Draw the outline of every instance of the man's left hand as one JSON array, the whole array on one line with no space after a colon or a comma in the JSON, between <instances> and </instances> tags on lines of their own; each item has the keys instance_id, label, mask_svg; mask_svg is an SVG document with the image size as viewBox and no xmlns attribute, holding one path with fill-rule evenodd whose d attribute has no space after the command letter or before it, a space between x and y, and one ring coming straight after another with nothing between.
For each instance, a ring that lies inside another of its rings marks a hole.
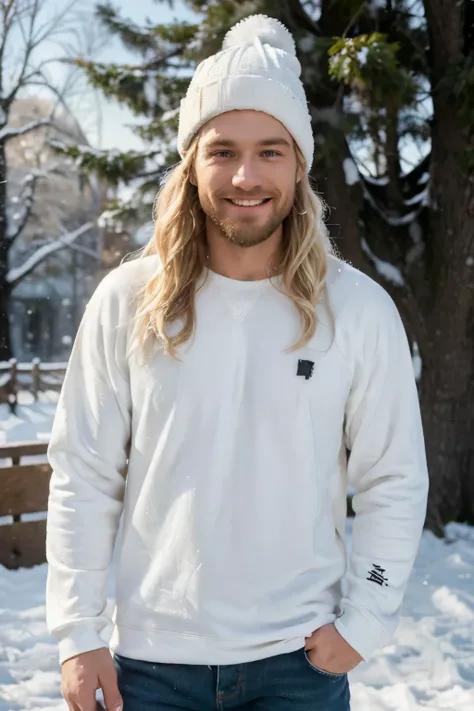
<instances>
[{"instance_id":1,"label":"man's left hand","mask_svg":"<svg viewBox=\"0 0 474 711\"><path fill-rule=\"evenodd\" d=\"M320 669L331 673L340 674L348 673L364 660L344 638L342 637L333 624L327 624L315 631L310 637L306 638L305 648L310 662Z\"/></svg>"}]
</instances>

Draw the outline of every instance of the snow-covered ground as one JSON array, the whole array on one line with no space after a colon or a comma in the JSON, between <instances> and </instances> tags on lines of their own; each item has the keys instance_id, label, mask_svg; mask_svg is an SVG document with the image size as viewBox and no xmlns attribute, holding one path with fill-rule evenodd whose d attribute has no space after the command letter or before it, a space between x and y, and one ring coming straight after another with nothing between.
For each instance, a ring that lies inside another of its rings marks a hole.
<instances>
[{"instance_id":1,"label":"snow-covered ground","mask_svg":"<svg viewBox=\"0 0 474 711\"><path fill-rule=\"evenodd\" d=\"M474 528L451 523L446 530L446 538L442 541L425 531L405 599L402 621L392 643L378 652L371 662L363 664L350 674L353 711L474 711ZM49 638L45 623L45 587L47 566L43 565L29 570L8 571L0 566L0 711L66 711L66 706L60 695L60 674L55 643ZM7 440L42 439L51 429L55 396L51 395L32 405L23 400L16 417L8 416L7 411L0 411L0 431L5 430ZM109 606L113 607L113 576L109 586ZM351 532L351 522L348 522L348 539Z\"/></svg>"},{"instance_id":2,"label":"snow-covered ground","mask_svg":"<svg viewBox=\"0 0 474 711\"><path fill-rule=\"evenodd\" d=\"M19 393L16 415L12 415L7 405L0 403L0 443L14 441L39 441L49 439L57 400L59 395L51 390L44 393L40 393L38 401L34 403L34 398L30 393L24 392Z\"/></svg>"}]
</instances>

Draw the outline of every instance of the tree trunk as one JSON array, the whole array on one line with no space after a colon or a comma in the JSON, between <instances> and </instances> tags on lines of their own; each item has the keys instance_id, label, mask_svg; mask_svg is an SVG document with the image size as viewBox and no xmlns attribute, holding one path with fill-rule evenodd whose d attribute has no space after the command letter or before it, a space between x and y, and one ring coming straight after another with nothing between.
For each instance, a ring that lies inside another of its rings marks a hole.
<instances>
[{"instance_id":1,"label":"tree trunk","mask_svg":"<svg viewBox=\"0 0 474 711\"><path fill-rule=\"evenodd\" d=\"M362 190L359 182L348 186L344 160L352 161L344 126L343 96L338 86L329 76L327 44L323 43L302 64L302 76L311 110L315 143L315 152L311 175L330 210L328 225L332 239L345 258L358 268L371 272L371 267L365 258L361 248L361 230L360 226L363 203ZM322 0L319 24L321 35L325 37L341 36L354 14L349 6L342 6L329 0ZM283 19L287 26L296 31L297 25L291 14L291 2L290 9Z\"/></svg>"},{"instance_id":2,"label":"tree trunk","mask_svg":"<svg viewBox=\"0 0 474 711\"><path fill-rule=\"evenodd\" d=\"M9 257L10 245L8 241L7 185L7 167L5 149L5 143L0 141L0 361L9 360L12 356L9 314L10 294L10 289L9 285L6 281L9 267Z\"/></svg>"},{"instance_id":3,"label":"tree trunk","mask_svg":"<svg viewBox=\"0 0 474 711\"><path fill-rule=\"evenodd\" d=\"M10 320L9 319L10 294L9 290L0 291L0 361L7 361L12 357Z\"/></svg>"},{"instance_id":4,"label":"tree trunk","mask_svg":"<svg viewBox=\"0 0 474 711\"><path fill-rule=\"evenodd\" d=\"M442 82L447 72L463 66L466 61L462 5L441 0L431 0L425 4L431 42L434 118L432 134L430 236L427 255L430 278L429 310L426 314L428 349L423 355L423 372L420 392L430 476L430 491L427 524L436 533L442 533L442 525L451 520L466 520L474 524L474 204L474 166L465 160L474 146L472 127L459 111L459 105Z\"/></svg>"},{"instance_id":5,"label":"tree trunk","mask_svg":"<svg viewBox=\"0 0 474 711\"><path fill-rule=\"evenodd\" d=\"M474 523L474 431L473 422L474 382L469 382L465 393L443 396L447 384L446 363L433 367L432 373L423 373L421 396L424 428L430 475L430 490L428 512L426 526L438 535L442 535L444 523L454 520ZM453 385L457 384L456 369L454 366L452 374ZM453 354L453 361L456 362L459 355ZM472 361L472 349L468 356Z\"/></svg>"}]
</instances>

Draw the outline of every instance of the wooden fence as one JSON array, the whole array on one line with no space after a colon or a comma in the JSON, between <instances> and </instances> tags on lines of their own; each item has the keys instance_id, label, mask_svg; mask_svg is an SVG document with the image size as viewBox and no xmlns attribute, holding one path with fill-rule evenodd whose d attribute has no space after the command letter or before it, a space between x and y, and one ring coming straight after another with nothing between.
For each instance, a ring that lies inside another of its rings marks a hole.
<instances>
[{"instance_id":1,"label":"wooden fence","mask_svg":"<svg viewBox=\"0 0 474 711\"><path fill-rule=\"evenodd\" d=\"M7 403L13 413L16 408L19 390L30 392L37 401L39 393L51 390L58 392L61 388L68 363L43 363L39 358L35 358L31 363L18 363L16 359L0 362L0 403Z\"/></svg>"},{"instance_id":2,"label":"wooden fence","mask_svg":"<svg viewBox=\"0 0 474 711\"><path fill-rule=\"evenodd\" d=\"M51 470L48 464L20 464L23 457L46 456L48 442L19 442L0 445L0 459L11 459L11 466L0 467L0 517L7 516L12 517L12 522L5 525L0 524L0 564L9 569L16 569L22 567L29 567L46 562L46 519L31 521L21 520L24 515L47 511ZM96 711L104 711L104 705L96 700Z\"/></svg>"},{"instance_id":3,"label":"wooden fence","mask_svg":"<svg viewBox=\"0 0 474 711\"><path fill-rule=\"evenodd\" d=\"M46 562L46 514L48 503L51 469L48 463L22 463L23 458L45 456L49 442L13 442L0 445L0 460L10 459L12 464L0 466L0 517L9 517L8 521L0 522L0 564L10 569L33 566ZM352 496L347 494L347 515L353 517ZM35 520L31 521L31 514Z\"/></svg>"},{"instance_id":4,"label":"wooden fence","mask_svg":"<svg viewBox=\"0 0 474 711\"><path fill-rule=\"evenodd\" d=\"M0 467L0 517L10 517L10 522L0 523L0 564L10 569L29 567L46 562L45 542L46 536L46 518L44 513L47 509L51 469L48 463L21 463L25 457L46 456L48 442L14 442L0 445L0 459L11 459L11 465ZM29 520L31 513L35 519L39 514L40 520Z\"/></svg>"}]
</instances>

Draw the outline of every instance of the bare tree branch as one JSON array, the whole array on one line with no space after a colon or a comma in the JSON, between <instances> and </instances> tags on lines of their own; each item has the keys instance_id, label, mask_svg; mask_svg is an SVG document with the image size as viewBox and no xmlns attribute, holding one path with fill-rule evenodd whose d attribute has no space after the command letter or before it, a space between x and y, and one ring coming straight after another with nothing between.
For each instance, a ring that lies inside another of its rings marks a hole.
<instances>
[{"instance_id":1,"label":"bare tree branch","mask_svg":"<svg viewBox=\"0 0 474 711\"><path fill-rule=\"evenodd\" d=\"M70 0L69 4L61 11L56 14L50 21L45 23L38 29L37 34L33 39L33 48L37 47L47 39L56 34L65 31L62 23L69 14L73 7L77 4L78 0Z\"/></svg>"},{"instance_id":2,"label":"bare tree branch","mask_svg":"<svg viewBox=\"0 0 474 711\"><path fill-rule=\"evenodd\" d=\"M16 239L20 236L28 223L33 209L37 183L40 176L38 175L31 175L29 180L26 181L26 191L21 193L18 200L23 204L23 214L15 228L15 230L11 235L7 235L7 238L10 245L14 243Z\"/></svg>"},{"instance_id":3,"label":"bare tree branch","mask_svg":"<svg viewBox=\"0 0 474 711\"><path fill-rule=\"evenodd\" d=\"M356 11L346 27L342 35L345 38L349 32L356 23L363 12L365 11L367 3L366 2L362 2L357 11Z\"/></svg>"},{"instance_id":4,"label":"bare tree branch","mask_svg":"<svg viewBox=\"0 0 474 711\"><path fill-rule=\"evenodd\" d=\"M79 244L73 243L68 247L72 250L92 258L100 263L102 260L102 256L94 250Z\"/></svg>"},{"instance_id":5,"label":"bare tree branch","mask_svg":"<svg viewBox=\"0 0 474 711\"><path fill-rule=\"evenodd\" d=\"M319 35L320 33L320 28L318 22L316 21L309 15L304 6L299 0L290 0L285 4L284 11L285 19L288 24L290 29L293 31L299 26L314 34Z\"/></svg>"},{"instance_id":6,"label":"bare tree branch","mask_svg":"<svg viewBox=\"0 0 474 711\"><path fill-rule=\"evenodd\" d=\"M0 130L0 142L4 143L13 138L19 137L44 126L51 126L51 119L39 119L41 120L34 121L16 129L12 128L7 129L7 128Z\"/></svg>"},{"instance_id":7,"label":"bare tree branch","mask_svg":"<svg viewBox=\"0 0 474 711\"><path fill-rule=\"evenodd\" d=\"M34 26L40 9L40 0L35 0L29 14L29 27L28 34L26 34L21 20L18 16L18 27L22 35L25 45L25 49L21 69L18 78L6 100L6 107L9 108L15 99L19 90L24 84L24 76L27 69L31 54L34 48L32 39L34 30Z\"/></svg>"},{"instance_id":8,"label":"bare tree branch","mask_svg":"<svg viewBox=\"0 0 474 711\"><path fill-rule=\"evenodd\" d=\"M42 73L43 68L51 64L63 64L70 63L70 59L58 56L49 58L37 63L30 73L24 75L22 85L25 86L29 84L31 80L32 80L39 76L44 76L43 71Z\"/></svg>"},{"instance_id":9,"label":"bare tree branch","mask_svg":"<svg viewBox=\"0 0 474 711\"><path fill-rule=\"evenodd\" d=\"M73 111L66 100L63 91L51 85L45 78L44 81L32 81L28 84L31 86L37 86L47 88L57 99L56 103L52 110L51 115L54 116L58 107L62 106L78 131L83 135L83 132L80 124ZM72 133L65 131L61 126L55 126L55 129L67 135L73 135ZM54 125L51 121L50 128Z\"/></svg>"},{"instance_id":10,"label":"bare tree branch","mask_svg":"<svg viewBox=\"0 0 474 711\"><path fill-rule=\"evenodd\" d=\"M93 228L94 222L88 222L76 230L60 237L52 242L46 243L41 247L28 259L19 267L12 269L8 272L6 280L11 290L17 285L39 265L51 255L71 245L74 241Z\"/></svg>"},{"instance_id":11,"label":"bare tree branch","mask_svg":"<svg viewBox=\"0 0 474 711\"><path fill-rule=\"evenodd\" d=\"M70 0L66 7L54 15L52 19L46 22L37 29L36 26L41 6L41 0L35 0L28 16L29 22L29 26L27 31L23 25L23 23L19 18L17 23L25 45L22 65L21 69L12 89L6 100L7 107L11 106L21 88L29 84L30 80L38 74L40 68L53 61L52 59L43 62L28 72L31 56L34 50L46 40L51 38L56 34L65 32L64 20L70 13L73 7L77 4L78 0Z\"/></svg>"},{"instance_id":12,"label":"bare tree branch","mask_svg":"<svg viewBox=\"0 0 474 711\"><path fill-rule=\"evenodd\" d=\"M3 24L0 48L0 92L3 93L1 90L3 89L3 63L6 45L8 37L12 24L12 18L10 17L10 13L13 7L15 0L9 0L3 8Z\"/></svg>"}]
</instances>

